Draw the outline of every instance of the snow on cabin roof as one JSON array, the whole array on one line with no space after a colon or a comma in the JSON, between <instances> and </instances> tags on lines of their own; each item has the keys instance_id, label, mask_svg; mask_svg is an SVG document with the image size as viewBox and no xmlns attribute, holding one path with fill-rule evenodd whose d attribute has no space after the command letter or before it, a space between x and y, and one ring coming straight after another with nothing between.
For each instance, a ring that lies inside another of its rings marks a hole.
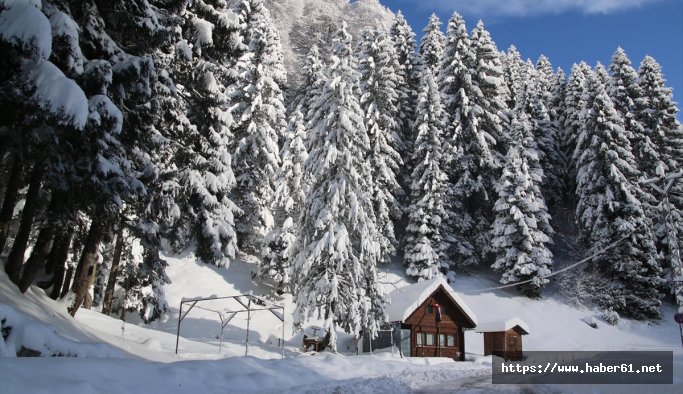
<instances>
[{"instance_id":1,"label":"snow on cabin roof","mask_svg":"<svg viewBox=\"0 0 683 394\"><path fill-rule=\"evenodd\" d=\"M513 317L503 321L497 321L485 322L478 325L476 329L476 333L495 332L501 332L506 331L517 326L518 326L527 334L531 333L529 327L524 321L517 317Z\"/></svg>"},{"instance_id":2,"label":"snow on cabin roof","mask_svg":"<svg viewBox=\"0 0 683 394\"><path fill-rule=\"evenodd\" d=\"M462 298L457 294L443 277L439 276L433 279L423 281L397 289L391 292L388 297L391 303L386 307L387 316L389 322L398 321L404 322L433 292L437 290L439 286L443 286L444 288L454 301L462 310L465 314L476 326L477 322L475 314L469 309Z\"/></svg>"}]
</instances>

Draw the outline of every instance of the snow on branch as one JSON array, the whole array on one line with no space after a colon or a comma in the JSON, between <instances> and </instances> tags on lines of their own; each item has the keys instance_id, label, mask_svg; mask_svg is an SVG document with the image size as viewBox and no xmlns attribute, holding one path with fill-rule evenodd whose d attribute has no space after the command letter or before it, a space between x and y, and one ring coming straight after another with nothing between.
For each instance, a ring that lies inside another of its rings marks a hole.
<instances>
[{"instance_id":1,"label":"snow on branch","mask_svg":"<svg viewBox=\"0 0 683 394\"><path fill-rule=\"evenodd\" d=\"M78 129L84 129L89 114L88 101L84 92L73 80L66 77L55 65L48 61L38 61L26 60L22 66L22 70L26 77L28 90L33 91L30 99L43 110L48 112L57 119L60 124L73 126Z\"/></svg>"}]
</instances>

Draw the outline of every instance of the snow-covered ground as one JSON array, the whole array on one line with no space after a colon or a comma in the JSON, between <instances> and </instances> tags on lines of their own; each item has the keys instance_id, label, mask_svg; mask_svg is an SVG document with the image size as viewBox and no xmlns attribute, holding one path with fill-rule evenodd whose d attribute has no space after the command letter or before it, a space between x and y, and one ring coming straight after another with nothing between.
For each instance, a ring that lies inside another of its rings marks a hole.
<instances>
[{"instance_id":1,"label":"snow-covered ground","mask_svg":"<svg viewBox=\"0 0 683 394\"><path fill-rule=\"evenodd\" d=\"M524 350L674 350L674 385L642 386L607 386L567 385L537 386L491 385L491 357L483 357L482 335L471 331L466 334L468 362L455 362L449 359L400 358L397 352L384 351L371 355L355 356L355 343L350 337L339 334L339 354L300 352L301 334L292 333L291 314L293 307L291 297L270 300L285 307L285 349L277 348L283 325L276 316L266 311L253 313L249 326L249 356L244 358L247 314L238 314L225 329L223 345L219 348L220 320L216 311L231 307L224 301L210 301L190 312L182 323L179 353L175 354L178 307L182 298L244 294L265 295L268 291L250 279L253 264L239 261L224 269L195 263L193 254L169 257L168 273L173 282L164 289L171 309L167 320L147 326L122 322L94 311L81 309L74 320L66 312L66 304L48 299L40 289L32 288L22 297L0 269L0 319L7 318L14 331L0 349L0 393L128 393L151 392L167 393L236 392L350 392L382 393L463 391L468 392L646 392L683 393L683 354L678 327L673 321L673 306L664 307L664 319L658 324L622 320L617 326L609 326L594 311L577 309L555 294L538 301L518 296L513 290L480 290L497 285L493 279L460 276L453 286L481 322L518 316L530 326L531 334L524 337ZM22 345L39 350L79 356L54 358L13 358L6 355ZM388 290L406 285L397 266L390 266L382 279ZM592 318L598 325L597 330L585 323Z\"/></svg>"}]
</instances>

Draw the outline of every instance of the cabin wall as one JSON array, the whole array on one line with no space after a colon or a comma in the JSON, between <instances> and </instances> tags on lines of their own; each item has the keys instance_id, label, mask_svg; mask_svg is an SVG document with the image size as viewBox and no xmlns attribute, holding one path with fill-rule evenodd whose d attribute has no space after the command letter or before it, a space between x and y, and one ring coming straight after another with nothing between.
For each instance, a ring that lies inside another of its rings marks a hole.
<instances>
[{"instance_id":1,"label":"cabin wall","mask_svg":"<svg viewBox=\"0 0 683 394\"><path fill-rule=\"evenodd\" d=\"M523 352L522 343L522 334L513 328L504 332L488 332L484 333L484 355L495 355L510 360L521 360Z\"/></svg>"},{"instance_id":2,"label":"cabin wall","mask_svg":"<svg viewBox=\"0 0 683 394\"><path fill-rule=\"evenodd\" d=\"M406 320L405 325L411 328L411 356L424 357L448 357L464 361L464 338L463 325L468 325L468 319L451 298L443 289L439 288L414 311ZM436 304L442 305L441 321L437 322L436 307L430 313L426 307Z\"/></svg>"}]
</instances>

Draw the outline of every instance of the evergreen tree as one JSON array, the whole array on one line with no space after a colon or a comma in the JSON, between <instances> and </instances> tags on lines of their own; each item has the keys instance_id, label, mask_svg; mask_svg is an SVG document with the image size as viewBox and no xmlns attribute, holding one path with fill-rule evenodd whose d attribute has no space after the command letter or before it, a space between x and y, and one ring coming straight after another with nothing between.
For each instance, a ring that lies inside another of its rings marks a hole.
<instances>
[{"instance_id":1,"label":"evergreen tree","mask_svg":"<svg viewBox=\"0 0 683 394\"><path fill-rule=\"evenodd\" d=\"M673 99L673 94L671 88L666 87L664 78L662 74L661 67L652 57L646 56L642 62L638 72L639 89L642 95L637 105L637 120L643 125L644 133L654 145L655 152L651 155L656 162L650 161L643 163L648 174L653 176L655 172L674 172L678 169L683 168L683 132L677 118L678 109Z\"/></svg>"},{"instance_id":2,"label":"evergreen tree","mask_svg":"<svg viewBox=\"0 0 683 394\"><path fill-rule=\"evenodd\" d=\"M368 159L370 164L372 181L372 197L375 216L375 225L379 231L380 261L387 262L396 252L396 238L394 232L394 220L400 219L400 211L398 197L401 191L396 175L402 162L397 150L400 143L398 126L395 120L398 116L397 102L398 96L397 88L403 83L397 73L399 66L393 47L387 36L380 31L364 30L359 45L359 62L361 99L360 103L365 115L366 128L370 142Z\"/></svg>"},{"instance_id":3,"label":"evergreen tree","mask_svg":"<svg viewBox=\"0 0 683 394\"><path fill-rule=\"evenodd\" d=\"M411 276L429 280L440 273L447 274L450 268L448 261L446 240L443 236L446 213L444 205L447 177L443 169L443 135L445 114L441 102L440 94L431 70L427 67L422 74L421 89L418 99L415 150L412 159L416 165L410 178L414 180L411 185L410 205L408 210L409 220L406 230L404 262L407 266L406 273Z\"/></svg>"},{"instance_id":4,"label":"evergreen tree","mask_svg":"<svg viewBox=\"0 0 683 394\"><path fill-rule=\"evenodd\" d=\"M579 159L590 143L591 134L597 126L593 123L596 119L590 117L594 101L600 88L605 87L609 79L607 72L604 66L599 61L593 71L589 74L586 82L586 86L581 99L582 109L578 117L579 123L570 162L578 163Z\"/></svg>"},{"instance_id":5,"label":"evergreen tree","mask_svg":"<svg viewBox=\"0 0 683 394\"><path fill-rule=\"evenodd\" d=\"M484 27L483 21L479 21L472 33L472 46L475 52L476 60L475 75L473 76L481 94L479 106L484 110L478 123L481 128L494 138L491 144L494 148L493 153L498 165L502 167L503 157L507 149L502 138L503 125L507 120L505 114L506 106L503 99L508 95L507 88L503 76L503 70L498 50L489 33ZM491 187L490 192L494 192Z\"/></svg>"},{"instance_id":6,"label":"evergreen tree","mask_svg":"<svg viewBox=\"0 0 683 394\"><path fill-rule=\"evenodd\" d=\"M192 125L189 129L193 133L183 136L184 145L193 147L186 157L189 169L182 179L190 190L188 223L197 223L193 230L197 243L197 257L203 261L220 266L227 266L234 259L238 249L235 216L241 212L231 197L236 184L231 148L235 145L234 130L237 122L229 109L230 103L228 95L234 84L235 58L247 50L246 46L241 42L239 32L242 28L236 14L223 3L201 0L193 3L186 15L185 42L177 45L177 50L188 64L188 70L180 69L177 76L185 89L180 91L186 99L188 117Z\"/></svg>"},{"instance_id":7,"label":"evergreen tree","mask_svg":"<svg viewBox=\"0 0 683 394\"><path fill-rule=\"evenodd\" d=\"M449 22L449 26L442 70L439 77L445 110L450 116L446 137L448 148L445 158L452 187L449 193L449 222L447 226L453 234L452 260L462 268L480 263L486 256L490 248L489 229L492 222L492 199L501 161L502 146L496 146L502 135L501 115L506 105L501 101L504 94L501 65L495 46L481 24L474 30L472 40L477 44L471 44L462 17L456 12Z\"/></svg>"},{"instance_id":8,"label":"evergreen tree","mask_svg":"<svg viewBox=\"0 0 683 394\"><path fill-rule=\"evenodd\" d=\"M561 201L564 188L564 181L565 159L560 147L560 134L557 121L552 121L548 104L553 98L549 91L550 83L540 70L531 74L532 79L527 86L525 101L525 111L529 116L538 149L539 162L544 174L541 184L541 189L546 203L553 208L557 208Z\"/></svg>"},{"instance_id":9,"label":"evergreen tree","mask_svg":"<svg viewBox=\"0 0 683 394\"><path fill-rule=\"evenodd\" d=\"M447 222L445 226L447 233L442 235L453 242L448 255L452 261L457 261L466 266L477 264L478 260L474 243L470 236L475 226L476 208L467 206L466 196L479 192L483 194L481 184L477 178L472 179L473 167L477 162L464 155L465 149L461 147L466 133L470 140L476 131L471 128L471 119L467 117L473 114L470 97L474 89L470 67L475 61L464 19L455 12L449 21L445 49L438 81L445 111L448 117L444 135L444 167L449 178L448 182L449 186L446 195ZM473 198L474 202L482 201L482 198ZM484 151L490 155L487 144Z\"/></svg>"},{"instance_id":10,"label":"evergreen tree","mask_svg":"<svg viewBox=\"0 0 683 394\"><path fill-rule=\"evenodd\" d=\"M566 75L562 68L558 67L551 88L551 94L552 96L550 106L551 111L554 112L557 121L558 137L558 143L564 155L563 144L565 139L564 132L565 106L565 101L567 81ZM566 162L565 164L565 170L566 168Z\"/></svg>"},{"instance_id":11,"label":"evergreen tree","mask_svg":"<svg viewBox=\"0 0 683 394\"><path fill-rule=\"evenodd\" d=\"M594 258L593 262L604 274L615 279L609 289L600 289L602 294L596 295L602 307L639 319L661 318L659 289L663 285L662 271L656 258L656 252L650 228L651 224L644 211L637 180L640 175L624 128L623 121L615 109L600 78L595 78L595 97L587 117L588 137L585 150L581 154L578 161L577 195L578 201L576 216L580 226L580 239L588 248L587 253L596 253L618 240L624 239L614 248Z\"/></svg>"},{"instance_id":12,"label":"evergreen tree","mask_svg":"<svg viewBox=\"0 0 683 394\"><path fill-rule=\"evenodd\" d=\"M501 283L531 280L531 282L520 286L519 290L531 297L539 297L541 288L550 281L544 277L549 275L552 262L552 254L548 248L552 235L552 229L549 223L550 218L539 187L543 178L530 121L523 112L519 117L513 116L510 125L512 129L511 134L515 140L513 146L508 150L501 178L497 185L498 198L494 206L495 219L492 225L492 246L497 259L491 267L502 273Z\"/></svg>"},{"instance_id":13,"label":"evergreen tree","mask_svg":"<svg viewBox=\"0 0 683 394\"><path fill-rule=\"evenodd\" d=\"M310 152L305 164L305 171L311 172L313 181L306 196L300 224L300 245L294 272L295 284L294 293L296 301L295 321L298 325L315 314L325 320L325 328L331 333L330 344L336 350L336 328L340 327L347 332L357 335L361 329L374 335L383 319L382 305L384 298L382 287L377 281L376 264L380 256L371 197L371 174L367 151L370 141L364 126L363 112L359 103L359 76L346 25L344 21L333 39L333 50L326 73L328 77L321 96L311 110L315 114L311 121Z\"/></svg>"},{"instance_id":14,"label":"evergreen tree","mask_svg":"<svg viewBox=\"0 0 683 394\"><path fill-rule=\"evenodd\" d=\"M419 48L419 52L421 60L421 66L430 68L432 74L437 74L440 66L443 53L445 37L441 30L441 22L436 14L432 14L427 25L423 30L424 34L421 40Z\"/></svg>"},{"instance_id":15,"label":"evergreen tree","mask_svg":"<svg viewBox=\"0 0 683 394\"><path fill-rule=\"evenodd\" d=\"M275 214L275 228L268 233L266 247L263 252L263 257L258 273L261 278L267 277L277 282L275 291L280 295L291 288L291 277L292 261L294 257L294 245L299 231L295 226L302 209L302 205L305 198L309 180L304 171L304 164L308 156L304 142L307 133L302 113L297 109L293 113L290 119L283 147L281 151L282 164L278 172L273 210Z\"/></svg>"},{"instance_id":16,"label":"evergreen tree","mask_svg":"<svg viewBox=\"0 0 683 394\"><path fill-rule=\"evenodd\" d=\"M564 133L563 148L567 162L567 167L570 181L569 184L569 194L573 195L575 188L574 180L576 179L576 161L574 154L582 122L582 114L585 112L586 104L584 100L587 89L588 79L592 72L591 68L584 62L573 65L567 84L565 98L565 109L563 127Z\"/></svg>"},{"instance_id":17,"label":"evergreen tree","mask_svg":"<svg viewBox=\"0 0 683 394\"><path fill-rule=\"evenodd\" d=\"M270 18L270 14L261 0L244 0L239 7L241 23L244 29L243 36L249 51L242 54L237 61L235 68L238 74L237 89L231 96L237 123L235 130L235 160L234 164L237 187L233 189L234 200L242 211L237 227L239 244L241 249L248 252L259 252L263 246L265 236L274 225L272 213L270 209L274 193L274 182L279 163L278 139L283 136L286 128L285 113L281 88L286 82L286 74L284 69L282 51L279 38Z\"/></svg>"},{"instance_id":18,"label":"evergreen tree","mask_svg":"<svg viewBox=\"0 0 683 394\"><path fill-rule=\"evenodd\" d=\"M511 111L515 111L518 106L522 104L525 93L525 83L529 80L528 75L527 64L521 58L520 54L515 46L511 44L506 53L501 55L502 57L503 77L507 87L507 95L506 100L507 108Z\"/></svg>"},{"instance_id":19,"label":"evergreen tree","mask_svg":"<svg viewBox=\"0 0 683 394\"><path fill-rule=\"evenodd\" d=\"M642 123L637 118L637 105L643 105L642 92L638 83L638 74L632 67L628 57L623 49L618 48L613 55L609 68L610 76L608 86L608 92L616 110L623 119L625 128L630 137L630 142L639 167L643 171L648 171L654 167L659 155L654 146L650 136L646 133Z\"/></svg>"},{"instance_id":20,"label":"evergreen tree","mask_svg":"<svg viewBox=\"0 0 683 394\"><path fill-rule=\"evenodd\" d=\"M644 134L652 143L655 155L650 156L657 161L642 163L644 176L648 178L661 177L683 170L683 128L676 118L678 110L672 96L672 90L666 86L660 65L652 58L648 56L643 61L638 72L639 87L642 95L640 100L636 103L636 119L644 128ZM668 271L672 281L670 290L676 298L679 306L683 304L683 289L680 285L676 287L673 283L683 277L683 269L680 258L683 241L683 183L679 180L673 186L667 198L660 196L663 200L653 212L654 232L658 242L658 248L663 256L662 265Z\"/></svg>"},{"instance_id":21,"label":"evergreen tree","mask_svg":"<svg viewBox=\"0 0 683 394\"><path fill-rule=\"evenodd\" d=\"M309 114L309 108L321 93L324 84L323 65L320 56L318 47L314 44L309 51L304 63L303 68L304 74L303 83L293 100L290 108L293 110L298 110L302 113L305 124L310 120L313 114Z\"/></svg>"},{"instance_id":22,"label":"evergreen tree","mask_svg":"<svg viewBox=\"0 0 683 394\"><path fill-rule=\"evenodd\" d=\"M399 95L396 104L398 112L398 116L397 121L400 132L399 134L402 145L398 147L398 151L402 157L409 157L411 152L413 151L412 144L415 138L412 134L415 111L415 101L417 97L417 86L419 82L419 59L416 53L416 45L415 34L400 11L396 14L396 18L390 30L390 35L392 39L399 64L399 68L397 74L402 83L396 88ZM402 182L407 190L410 180L403 179ZM410 173L410 167L404 171L404 178Z\"/></svg>"}]
</instances>

